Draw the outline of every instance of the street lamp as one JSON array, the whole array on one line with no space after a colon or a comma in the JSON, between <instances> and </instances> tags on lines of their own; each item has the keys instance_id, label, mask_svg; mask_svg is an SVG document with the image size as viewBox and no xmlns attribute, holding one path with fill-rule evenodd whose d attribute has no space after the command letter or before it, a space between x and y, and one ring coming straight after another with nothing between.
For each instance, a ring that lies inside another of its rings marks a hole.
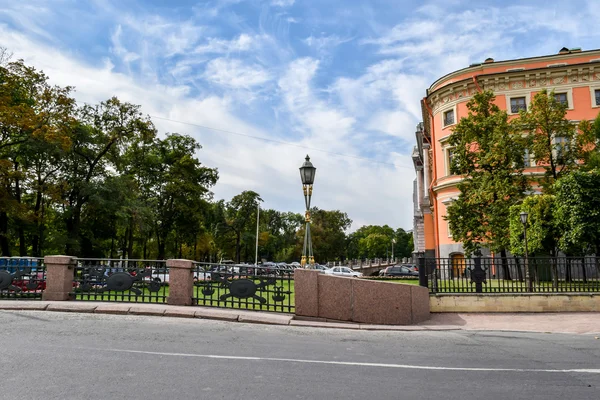
<instances>
[{"instance_id":1,"label":"street lamp","mask_svg":"<svg viewBox=\"0 0 600 400\"><path fill-rule=\"evenodd\" d=\"M524 211L520 213L520 220L523 225L524 235L524 239L525 261L525 277L527 289L529 292L533 292L533 286L530 277L529 265L528 258L527 232L528 213Z\"/></svg>"},{"instance_id":2,"label":"street lamp","mask_svg":"<svg viewBox=\"0 0 600 400\"><path fill-rule=\"evenodd\" d=\"M394 244L396 243L396 239L394 238L392 238L392 262L395 263Z\"/></svg>"},{"instance_id":3,"label":"street lamp","mask_svg":"<svg viewBox=\"0 0 600 400\"><path fill-rule=\"evenodd\" d=\"M308 263L310 265L314 264L314 260L311 237L310 230L311 215L310 214L310 205L316 169L312 164L308 155L307 155L303 164L299 169L302 182L306 208L305 215L305 221L306 223L304 241L301 263L303 267Z\"/></svg>"}]
</instances>

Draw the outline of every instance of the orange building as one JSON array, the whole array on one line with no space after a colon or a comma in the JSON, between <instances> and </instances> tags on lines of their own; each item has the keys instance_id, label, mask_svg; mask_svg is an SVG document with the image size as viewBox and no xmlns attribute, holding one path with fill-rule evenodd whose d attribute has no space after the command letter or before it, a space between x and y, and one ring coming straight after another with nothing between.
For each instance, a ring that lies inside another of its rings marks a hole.
<instances>
[{"instance_id":1,"label":"orange building","mask_svg":"<svg viewBox=\"0 0 600 400\"><path fill-rule=\"evenodd\" d=\"M423 120L417 127L416 137L417 142L412 155L417 177L414 183L414 234L415 252L423 252L428 257L450 257L459 259L464 257L462 244L455 242L444 218L447 206L460 194L456 186L462 177L450 174L450 163L453 153L448 141L453 127L460 119L468 114L466 104L478 90L492 90L496 96L495 103L511 115L516 115L522 109L526 109L536 93L543 89L554 90L557 99L567 104L567 118L576 122L586 119L593 120L600 110L600 50L585 51L563 48L558 54L545 56L503 61L496 61L490 58L481 63L447 74L433 83L426 93L426 97L421 101ZM525 154L526 164L525 174L533 178L544 173L544 169L536 165L533 155ZM534 192L540 189L534 186ZM562 139L556 138L557 143Z\"/></svg>"}]
</instances>

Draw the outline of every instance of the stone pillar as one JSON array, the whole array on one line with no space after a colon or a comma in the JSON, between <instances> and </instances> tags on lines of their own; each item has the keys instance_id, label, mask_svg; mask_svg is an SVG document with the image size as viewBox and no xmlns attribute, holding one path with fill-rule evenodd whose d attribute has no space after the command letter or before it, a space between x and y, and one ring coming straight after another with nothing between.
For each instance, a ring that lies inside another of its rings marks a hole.
<instances>
[{"instance_id":1,"label":"stone pillar","mask_svg":"<svg viewBox=\"0 0 600 400\"><path fill-rule=\"evenodd\" d=\"M46 270L46 286L42 295L42 300L51 301L64 301L72 299L71 293L73 290L74 270L77 262L75 257L67 256L46 256L44 259L44 263Z\"/></svg>"},{"instance_id":2,"label":"stone pillar","mask_svg":"<svg viewBox=\"0 0 600 400\"><path fill-rule=\"evenodd\" d=\"M169 270L169 295L167 298L167 304L172 305L192 305L193 289L193 270L194 266L193 261L182 259L169 259L166 264Z\"/></svg>"},{"instance_id":3,"label":"stone pillar","mask_svg":"<svg viewBox=\"0 0 600 400\"><path fill-rule=\"evenodd\" d=\"M319 271L313 270L296 269L294 272L295 309L295 314L299 316L318 317L319 313L319 294L318 281Z\"/></svg>"}]
</instances>

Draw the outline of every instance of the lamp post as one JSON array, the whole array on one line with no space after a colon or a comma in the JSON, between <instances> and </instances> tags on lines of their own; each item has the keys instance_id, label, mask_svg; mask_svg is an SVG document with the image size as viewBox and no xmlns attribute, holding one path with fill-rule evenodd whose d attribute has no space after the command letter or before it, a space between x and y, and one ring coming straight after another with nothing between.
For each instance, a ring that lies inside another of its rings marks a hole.
<instances>
[{"instance_id":1,"label":"lamp post","mask_svg":"<svg viewBox=\"0 0 600 400\"><path fill-rule=\"evenodd\" d=\"M314 260L310 229L311 218L310 211L310 206L316 169L312 164L308 155L307 155L303 164L299 169L303 186L303 190L305 201L306 210L305 213L305 221L306 223L303 249L301 261L302 268L308 263L310 265L314 264Z\"/></svg>"},{"instance_id":2,"label":"lamp post","mask_svg":"<svg viewBox=\"0 0 600 400\"><path fill-rule=\"evenodd\" d=\"M520 213L520 220L523 225L524 235L524 239L525 261L525 277L527 289L529 292L533 292L533 287L530 275L528 257L527 233L528 213L524 211Z\"/></svg>"},{"instance_id":3,"label":"lamp post","mask_svg":"<svg viewBox=\"0 0 600 400\"><path fill-rule=\"evenodd\" d=\"M257 214L256 233L256 237L255 256L255 267L257 267L258 251L259 228L260 210L260 205L257 201Z\"/></svg>"},{"instance_id":4,"label":"lamp post","mask_svg":"<svg viewBox=\"0 0 600 400\"><path fill-rule=\"evenodd\" d=\"M394 238L393 237L391 241L392 243L392 263L395 263L394 245L396 243L396 239Z\"/></svg>"}]
</instances>

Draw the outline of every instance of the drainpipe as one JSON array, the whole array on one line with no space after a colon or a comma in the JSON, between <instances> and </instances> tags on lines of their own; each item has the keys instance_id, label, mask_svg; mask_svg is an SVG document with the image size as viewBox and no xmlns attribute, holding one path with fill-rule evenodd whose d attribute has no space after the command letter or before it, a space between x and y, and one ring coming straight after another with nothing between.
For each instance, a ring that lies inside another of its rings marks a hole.
<instances>
[{"instance_id":1,"label":"drainpipe","mask_svg":"<svg viewBox=\"0 0 600 400\"><path fill-rule=\"evenodd\" d=\"M473 82L475 85L478 91L478 92L482 92L482 90L477 80L478 75L474 75L472 76Z\"/></svg>"},{"instance_id":2,"label":"drainpipe","mask_svg":"<svg viewBox=\"0 0 600 400\"><path fill-rule=\"evenodd\" d=\"M439 257L439 228L438 215L437 204L433 202L435 222L434 223L434 237L436 244L435 249L436 257ZM430 197L430 202L437 199L434 195L433 186L437 178L436 164L432 169L431 180L429 187ZM431 137L434 137L435 128L434 127L434 118L433 113L427 101L427 96L422 100L427 109L431 119L430 128L431 126ZM435 146L432 142L427 139L429 145L432 150L433 154L433 160L436 160L436 153Z\"/></svg>"}]
</instances>

